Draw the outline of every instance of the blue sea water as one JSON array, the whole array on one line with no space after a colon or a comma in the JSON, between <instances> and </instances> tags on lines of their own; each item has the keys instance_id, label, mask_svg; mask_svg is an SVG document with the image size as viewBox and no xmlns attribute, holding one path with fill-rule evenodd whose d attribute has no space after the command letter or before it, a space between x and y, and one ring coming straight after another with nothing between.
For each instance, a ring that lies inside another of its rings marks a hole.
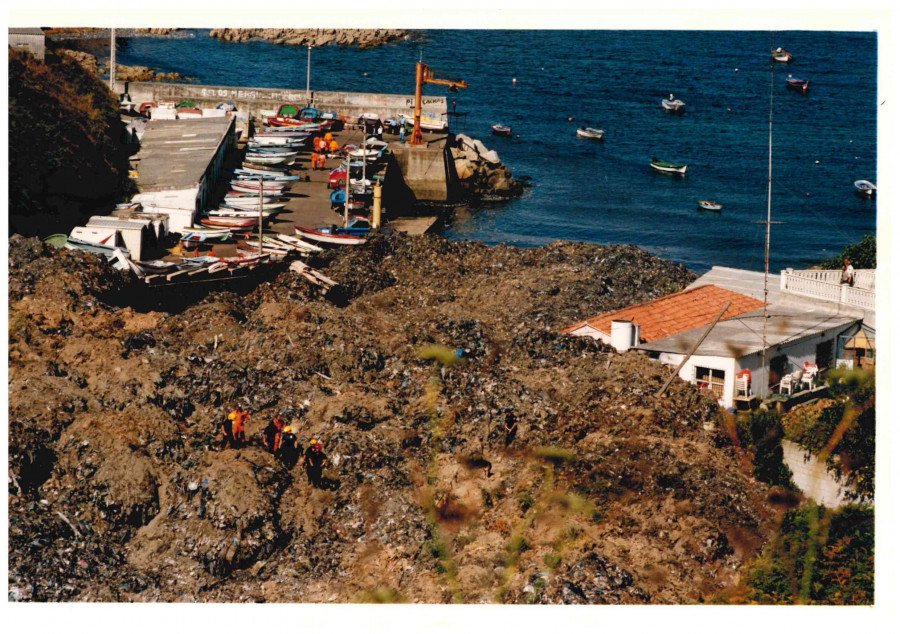
<instances>
[{"instance_id":1,"label":"blue sea water","mask_svg":"<svg viewBox=\"0 0 900 634\"><path fill-rule=\"evenodd\" d=\"M413 94L415 64L421 54L435 71L468 81L471 87L454 94L439 86L426 86L426 95L446 95L465 114L453 130L484 140L517 176L531 176L534 186L519 200L453 215L444 232L447 237L535 247L556 240L634 244L700 272L714 265L763 270L766 207L771 33L742 31L525 31L433 30L418 39L369 50L331 46L313 50L311 89ZM876 180L877 40L875 33L776 32L775 43L796 55L794 64L775 67L772 219L783 223L772 227L771 268L802 268L834 255L876 228L876 202L854 196L853 180ZM218 85L306 88L307 49L260 42L230 43L208 37L208 31L198 30L186 39L132 38L118 41L118 63L146 65ZM691 164L685 178L656 174L647 165L652 157ZM688 104L684 116L666 115L659 102L671 92ZM785 90L787 73L812 81L808 96ZM607 138L600 143L575 137L577 126L604 128ZM722 214L696 211L696 200L709 198L725 204ZM491 124L512 125L515 138L491 137Z\"/></svg>"}]
</instances>

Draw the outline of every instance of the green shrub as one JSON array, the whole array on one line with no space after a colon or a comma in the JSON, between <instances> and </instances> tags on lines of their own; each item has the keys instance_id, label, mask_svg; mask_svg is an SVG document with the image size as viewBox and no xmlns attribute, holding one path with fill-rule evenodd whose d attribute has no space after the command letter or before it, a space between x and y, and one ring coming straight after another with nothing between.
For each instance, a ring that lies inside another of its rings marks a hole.
<instances>
[{"instance_id":1,"label":"green shrub","mask_svg":"<svg viewBox=\"0 0 900 634\"><path fill-rule=\"evenodd\" d=\"M776 412L768 410L758 410L749 416L741 418L736 425L738 437L742 446L754 453L754 474L757 479L771 485L783 486L789 489L797 489L792 481L792 475L789 468L783 463L783 450L781 446L781 441L784 435L780 417Z\"/></svg>"},{"instance_id":2,"label":"green shrub","mask_svg":"<svg viewBox=\"0 0 900 634\"><path fill-rule=\"evenodd\" d=\"M838 269L842 268L844 259L849 258L855 269L873 269L877 268L877 258L876 239L874 233L870 233L863 236L860 242L854 245L850 245L844 248L840 255L823 261L820 266L824 269Z\"/></svg>"}]
</instances>

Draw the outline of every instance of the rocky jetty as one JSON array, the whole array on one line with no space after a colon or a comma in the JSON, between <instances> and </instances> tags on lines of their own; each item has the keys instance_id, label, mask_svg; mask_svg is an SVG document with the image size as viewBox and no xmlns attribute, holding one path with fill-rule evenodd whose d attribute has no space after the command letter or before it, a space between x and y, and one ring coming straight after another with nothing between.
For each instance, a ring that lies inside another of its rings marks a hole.
<instances>
[{"instance_id":1,"label":"rocky jetty","mask_svg":"<svg viewBox=\"0 0 900 634\"><path fill-rule=\"evenodd\" d=\"M248 28L217 28L210 31L210 37L239 42L254 39L264 39L276 44L312 46L317 47L331 45L357 46L361 48L371 48L408 38L410 31L398 29L342 29L330 28L308 29Z\"/></svg>"},{"instance_id":2,"label":"rocky jetty","mask_svg":"<svg viewBox=\"0 0 900 634\"><path fill-rule=\"evenodd\" d=\"M50 42L60 42L70 40L92 40L110 37L110 29L106 28L66 27L64 28L50 28L44 29L45 35ZM133 37L158 37L179 38L192 37L192 33L180 28L116 28L116 38Z\"/></svg>"},{"instance_id":3,"label":"rocky jetty","mask_svg":"<svg viewBox=\"0 0 900 634\"><path fill-rule=\"evenodd\" d=\"M58 250L33 239L11 238L9 252L9 595L12 601L365 601L642 604L702 602L734 584L740 571L772 532L766 486L756 481L723 427L720 409L707 393L677 379L664 398L654 395L671 370L635 352L620 354L593 340L556 334L575 320L681 289L695 277L684 268L632 247L557 243L536 249L449 242L439 237L374 236L364 247L329 252L313 263L340 285L325 298L288 270L248 293L213 292L183 309L134 309L128 297L147 297L148 290L91 254ZM311 437L324 442L327 459L322 489L309 484L301 467L283 463L264 450L260 435L268 420L281 411L306 445ZM250 411L246 448L218 450L219 424L236 404ZM508 442L502 425L507 409L518 417L518 432Z\"/></svg>"},{"instance_id":4,"label":"rocky jetty","mask_svg":"<svg viewBox=\"0 0 900 634\"><path fill-rule=\"evenodd\" d=\"M165 73L156 69L143 66L129 66L118 64L116 66L116 78L121 81L154 81L159 82L182 81L189 81L189 79L176 72ZM110 62L106 61L106 66L107 72L110 67Z\"/></svg>"},{"instance_id":5,"label":"rocky jetty","mask_svg":"<svg viewBox=\"0 0 900 634\"><path fill-rule=\"evenodd\" d=\"M458 177L469 198L478 200L503 199L521 195L525 187L524 183L514 178L511 172L501 161L497 151L489 150L479 139L473 139L465 135L459 134L451 151Z\"/></svg>"}]
</instances>

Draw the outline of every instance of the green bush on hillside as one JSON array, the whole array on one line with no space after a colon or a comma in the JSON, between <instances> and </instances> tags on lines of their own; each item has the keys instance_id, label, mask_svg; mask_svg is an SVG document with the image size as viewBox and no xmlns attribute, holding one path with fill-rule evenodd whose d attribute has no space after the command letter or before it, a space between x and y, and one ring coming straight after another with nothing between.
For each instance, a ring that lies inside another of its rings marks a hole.
<instances>
[{"instance_id":1,"label":"green bush on hillside","mask_svg":"<svg viewBox=\"0 0 900 634\"><path fill-rule=\"evenodd\" d=\"M870 233L863 236L860 242L854 245L846 246L840 255L823 261L820 266L824 269L842 269L844 258L849 258L852 264L855 269L877 269L876 239L874 233Z\"/></svg>"}]
</instances>

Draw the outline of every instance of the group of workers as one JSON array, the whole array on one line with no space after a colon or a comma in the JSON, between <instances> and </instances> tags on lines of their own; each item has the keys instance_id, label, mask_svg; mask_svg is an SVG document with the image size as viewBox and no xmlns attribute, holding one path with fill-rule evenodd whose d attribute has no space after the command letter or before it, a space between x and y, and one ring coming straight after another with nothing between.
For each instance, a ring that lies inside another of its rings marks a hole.
<instances>
[{"instance_id":1,"label":"group of workers","mask_svg":"<svg viewBox=\"0 0 900 634\"><path fill-rule=\"evenodd\" d=\"M336 154L341 148L330 132L327 132L324 137L316 136L313 140L313 151L311 154L311 165L313 170L325 169L325 162L328 154Z\"/></svg>"},{"instance_id":2,"label":"group of workers","mask_svg":"<svg viewBox=\"0 0 900 634\"><path fill-rule=\"evenodd\" d=\"M290 469L296 465L300 457L300 444L291 424L287 424L279 412L263 430L263 442L266 449L278 458ZM239 449L246 445L245 426L250 414L238 407L229 413L221 428L220 449L230 448ZM309 482L316 488L323 488L323 471L327 458L321 441L313 437L303 454L303 462Z\"/></svg>"}]
</instances>

